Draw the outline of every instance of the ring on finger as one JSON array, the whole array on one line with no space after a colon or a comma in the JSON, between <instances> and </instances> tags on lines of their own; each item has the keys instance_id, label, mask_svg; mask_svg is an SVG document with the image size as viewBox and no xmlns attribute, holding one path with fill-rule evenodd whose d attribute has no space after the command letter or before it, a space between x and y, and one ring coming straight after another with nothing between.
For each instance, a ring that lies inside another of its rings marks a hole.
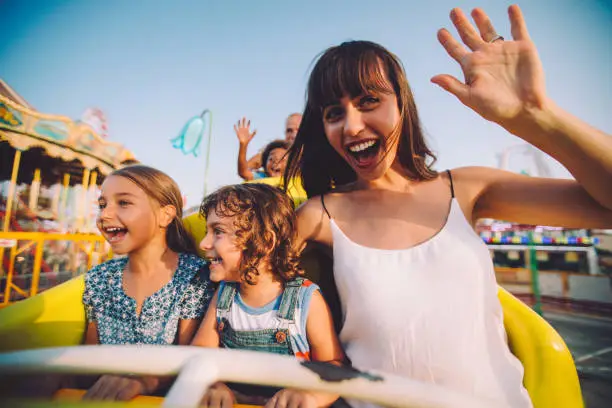
<instances>
[{"instance_id":1,"label":"ring on finger","mask_svg":"<svg viewBox=\"0 0 612 408\"><path fill-rule=\"evenodd\" d=\"M499 41L504 41L504 37L500 35L496 34L489 40L488 39L488 43L494 43L496 41L501 40Z\"/></svg>"}]
</instances>

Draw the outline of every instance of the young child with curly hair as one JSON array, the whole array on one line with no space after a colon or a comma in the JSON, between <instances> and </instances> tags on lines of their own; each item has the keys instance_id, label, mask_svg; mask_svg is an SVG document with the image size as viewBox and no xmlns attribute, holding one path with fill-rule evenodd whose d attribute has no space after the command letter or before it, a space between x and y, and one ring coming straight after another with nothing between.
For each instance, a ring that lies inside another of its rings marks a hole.
<instances>
[{"instance_id":1,"label":"young child with curly hair","mask_svg":"<svg viewBox=\"0 0 612 408\"><path fill-rule=\"evenodd\" d=\"M241 184L221 188L204 199L199 212L207 218L207 234L200 244L210 263L210 279L220 284L192 344L205 347L218 347L253 350L294 356L306 360L341 363L344 355L335 332L331 314L316 284L302 277L303 273L298 266L299 252L296 247L296 217L291 199L278 188L263 184ZM311 407L330 405L338 397L295 390L281 390L273 394L267 405L278 407L288 406ZM225 406L236 401L234 393L225 384L217 383L210 388L202 402L207 406Z\"/></svg>"}]
</instances>

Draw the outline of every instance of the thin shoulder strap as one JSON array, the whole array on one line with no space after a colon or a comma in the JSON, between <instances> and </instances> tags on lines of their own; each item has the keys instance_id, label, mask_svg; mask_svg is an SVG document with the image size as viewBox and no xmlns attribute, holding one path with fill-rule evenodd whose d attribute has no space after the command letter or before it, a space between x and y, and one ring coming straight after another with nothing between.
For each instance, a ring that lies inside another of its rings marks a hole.
<instances>
[{"instance_id":1,"label":"thin shoulder strap","mask_svg":"<svg viewBox=\"0 0 612 408\"><path fill-rule=\"evenodd\" d=\"M326 207L324 201L324 194L323 194L319 197L321 197L321 203L326 214L328 215L329 219L331 219L331 216Z\"/></svg>"},{"instance_id":2,"label":"thin shoulder strap","mask_svg":"<svg viewBox=\"0 0 612 408\"><path fill-rule=\"evenodd\" d=\"M450 181L451 194L452 198L455 198L455 194L454 190L453 181L450 169L446 170L447 173Z\"/></svg>"}]
</instances>

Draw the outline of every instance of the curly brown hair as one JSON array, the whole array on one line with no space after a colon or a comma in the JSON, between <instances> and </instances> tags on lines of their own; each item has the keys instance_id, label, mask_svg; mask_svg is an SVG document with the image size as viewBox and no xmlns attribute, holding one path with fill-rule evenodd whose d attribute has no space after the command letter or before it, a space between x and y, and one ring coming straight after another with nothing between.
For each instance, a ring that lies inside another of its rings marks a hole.
<instances>
[{"instance_id":1,"label":"curly brown hair","mask_svg":"<svg viewBox=\"0 0 612 408\"><path fill-rule=\"evenodd\" d=\"M258 273L257 269L263 259L267 261L275 278L282 282L286 282L296 277L303 275L303 271L299 268L299 259L300 249L296 247L297 235L297 220L292 200L279 188L260 183L251 183L225 186L205 197L200 207L200 212L205 218L213 208L218 217L235 217L235 246L243 249L239 268L241 277L248 284L256 284Z\"/></svg>"},{"instance_id":2,"label":"curly brown hair","mask_svg":"<svg viewBox=\"0 0 612 408\"><path fill-rule=\"evenodd\" d=\"M271 176L267 172L266 168L269 157L273 150L281 148L288 151L290 147L290 144L284 140L275 140L269 143L264 149L262 155L262 166L267 176Z\"/></svg>"}]
</instances>

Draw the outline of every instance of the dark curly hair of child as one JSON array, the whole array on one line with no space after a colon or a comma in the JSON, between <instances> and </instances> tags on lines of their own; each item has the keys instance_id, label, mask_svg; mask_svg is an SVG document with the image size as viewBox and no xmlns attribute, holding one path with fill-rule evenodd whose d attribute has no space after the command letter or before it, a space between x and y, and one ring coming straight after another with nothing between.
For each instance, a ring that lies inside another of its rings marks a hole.
<instances>
[{"instance_id":1,"label":"dark curly hair of child","mask_svg":"<svg viewBox=\"0 0 612 408\"><path fill-rule=\"evenodd\" d=\"M240 265L240 274L245 282L252 285L257 283L257 269L263 259L267 261L275 278L282 282L286 282L296 277L303 275L303 271L299 268L299 258L300 248L296 248L297 230L297 221L293 201L279 188L260 183L251 183L225 186L205 197L200 207L200 212L205 218L213 208L218 217L235 217L234 225L235 229L235 246L242 249L242 255Z\"/></svg>"},{"instance_id":2,"label":"dark curly hair of child","mask_svg":"<svg viewBox=\"0 0 612 408\"><path fill-rule=\"evenodd\" d=\"M290 147L290 144L284 140L278 139L279 140L274 140L266 145L262 153L262 157L261 166L266 170L266 164L268 161L269 157L273 150L278 149L284 149L288 151Z\"/></svg>"}]
</instances>

